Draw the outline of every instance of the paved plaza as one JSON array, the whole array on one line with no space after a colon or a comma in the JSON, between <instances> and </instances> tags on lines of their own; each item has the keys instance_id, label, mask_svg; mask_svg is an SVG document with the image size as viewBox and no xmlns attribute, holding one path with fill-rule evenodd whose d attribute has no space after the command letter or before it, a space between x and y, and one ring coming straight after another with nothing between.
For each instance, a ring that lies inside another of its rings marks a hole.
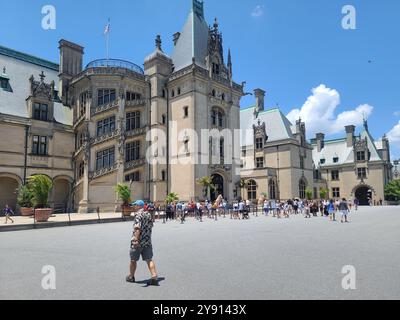
<instances>
[{"instance_id":1,"label":"paved plaza","mask_svg":"<svg viewBox=\"0 0 400 320\"><path fill-rule=\"evenodd\" d=\"M178 222L156 223L154 234L155 257L161 280L159 287L146 287L145 282L149 277L145 264L140 262L136 277L139 283L133 284L124 283L128 271L129 251L132 223L128 222L0 233L0 299L218 299L400 299L400 207L367 207L351 215L351 224L333 223L322 217L308 219L298 216L280 220L269 217L253 217L248 221L231 220L227 217L214 221L206 219L202 224L190 218L183 226ZM356 290L342 290L342 268L349 264L356 268ZM41 285L43 275L41 271L46 264L56 268L56 290L44 290Z\"/></svg>"}]
</instances>

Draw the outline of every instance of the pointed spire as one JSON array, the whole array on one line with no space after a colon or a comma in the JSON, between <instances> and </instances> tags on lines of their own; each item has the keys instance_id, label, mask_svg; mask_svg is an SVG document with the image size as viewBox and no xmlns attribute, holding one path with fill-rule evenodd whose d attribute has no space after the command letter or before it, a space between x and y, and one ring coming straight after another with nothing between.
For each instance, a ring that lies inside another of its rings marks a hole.
<instances>
[{"instance_id":1,"label":"pointed spire","mask_svg":"<svg viewBox=\"0 0 400 320\"><path fill-rule=\"evenodd\" d=\"M204 4L202 0L193 0L192 5L192 10L199 18L204 19Z\"/></svg>"},{"instance_id":2,"label":"pointed spire","mask_svg":"<svg viewBox=\"0 0 400 320\"><path fill-rule=\"evenodd\" d=\"M228 54L228 60L227 64L229 71L230 75L232 75L232 66L231 51L229 47Z\"/></svg>"},{"instance_id":3,"label":"pointed spire","mask_svg":"<svg viewBox=\"0 0 400 320\"><path fill-rule=\"evenodd\" d=\"M157 34L155 42L156 48L160 50L161 51L162 51L161 44L162 46L162 42L161 37L162 36L158 35Z\"/></svg>"},{"instance_id":4,"label":"pointed spire","mask_svg":"<svg viewBox=\"0 0 400 320\"><path fill-rule=\"evenodd\" d=\"M365 130L368 131L368 122L365 116L365 114L363 114L363 125Z\"/></svg>"},{"instance_id":5,"label":"pointed spire","mask_svg":"<svg viewBox=\"0 0 400 320\"><path fill-rule=\"evenodd\" d=\"M213 28L214 26L215 31L217 31L219 27L218 21L217 18L215 18Z\"/></svg>"}]
</instances>

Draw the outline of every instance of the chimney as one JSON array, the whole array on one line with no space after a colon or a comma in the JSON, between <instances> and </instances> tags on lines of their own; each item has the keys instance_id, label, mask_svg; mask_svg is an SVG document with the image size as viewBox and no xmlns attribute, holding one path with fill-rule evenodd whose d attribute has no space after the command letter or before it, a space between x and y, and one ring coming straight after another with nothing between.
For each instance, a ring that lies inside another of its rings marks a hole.
<instances>
[{"instance_id":1,"label":"chimney","mask_svg":"<svg viewBox=\"0 0 400 320\"><path fill-rule=\"evenodd\" d=\"M264 111L264 105L265 91L261 89L255 89L254 92L254 94L256 98L256 109L260 112Z\"/></svg>"},{"instance_id":2,"label":"chimney","mask_svg":"<svg viewBox=\"0 0 400 320\"><path fill-rule=\"evenodd\" d=\"M177 42L179 39L181 34L180 32L176 32L173 36L173 37L174 46L176 46Z\"/></svg>"},{"instance_id":3,"label":"chimney","mask_svg":"<svg viewBox=\"0 0 400 320\"><path fill-rule=\"evenodd\" d=\"M354 137L355 130L355 126L353 125L347 125L349 126L345 126L346 134L347 143L347 147L353 147L354 143L354 141L355 135Z\"/></svg>"},{"instance_id":4,"label":"chimney","mask_svg":"<svg viewBox=\"0 0 400 320\"><path fill-rule=\"evenodd\" d=\"M60 83L59 87L60 95L64 104L68 105L68 88L70 80L76 75L82 72L83 66L83 60L84 48L76 44L62 39L59 42L60 58L59 75Z\"/></svg>"},{"instance_id":5,"label":"chimney","mask_svg":"<svg viewBox=\"0 0 400 320\"><path fill-rule=\"evenodd\" d=\"M320 152L321 152L324 147L324 144L325 134L321 133L317 133L316 135L317 151Z\"/></svg>"}]
</instances>

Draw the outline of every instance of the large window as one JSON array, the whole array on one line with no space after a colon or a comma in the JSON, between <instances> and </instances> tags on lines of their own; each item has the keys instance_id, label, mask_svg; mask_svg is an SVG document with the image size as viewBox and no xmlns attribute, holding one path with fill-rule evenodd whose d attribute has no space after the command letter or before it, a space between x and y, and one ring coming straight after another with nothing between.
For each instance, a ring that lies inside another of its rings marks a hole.
<instances>
[{"instance_id":1,"label":"large window","mask_svg":"<svg viewBox=\"0 0 400 320\"><path fill-rule=\"evenodd\" d=\"M256 139L256 149L259 150L263 148L264 147L263 144L263 138L261 137L257 138Z\"/></svg>"},{"instance_id":2,"label":"large window","mask_svg":"<svg viewBox=\"0 0 400 320\"><path fill-rule=\"evenodd\" d=\"M129 101L140 100L142 98L141 94L133 92L131 92L127 91L126 94L126 100Z\"/></svg>"},{"instance_id":3,"label":"large window","mask_svg":"<svg viewBox=\"0 0 400 320\"><path fill-rule=\"evenodd\" d=\"M32 153L34 155L47 155L47 141L48 141L47 137L41 136L35 136L37 135L33 136Z\"/></svg>"},{"instance_id":4,"label":"large window","mask_svg":"<svg viewBox=\"0 0 400 320\"><path fill-rule=\"evenodd\" d=\"M358 179L363 179L367 178L367 172L366 168L357 168L357 173Z\"/></svg>"},{"instance_id":5,"label":"large window","mask_svg":"<svg viewBox=\"0 0 400 320\"><path fill-rule=\"evenodd\" d=\"M97 123L97 136L100 136L111 133L112 132L115 130L115 116L108 118L102 120Z\"/></svg>"},{"instance_id":6,"label":"large window","mask_svg":"<svg viewBox=\"0 0 400 320\"><path fill-rule=\"evenodd\" d=\"M305 199L306 197L306 186L307 188L306 182L302 179L301 181L300 179L299 186L299 196L301 199Z\"/></svg>"},{"instance_id":7,"label":"large window","mask_svg":"<svg viewBox=\"0 0 400 320\"><path fill-rule=\"evenodd\" d=\"M137 172L133 172L125 176L125 181L128 182L139 182L140 180L140 171L135 171Z\"/></svg>"},{"instance_id":8,"label":"large window","mask_svg":"<svg viewBox=\"0 0 400 320\"><path fill-rule=\"evenodd\" d=\"M102 90L98 90L98 106L101 106L107 104L116 100L116 90L114 89L100 89Z\"/></svg>"},{"instance_id":9,"label":"large window","mask_svg":"<svg viewBox=\"0 0 400 320\"><path fill-rule=\"evenodd\" d=\"M141 159L140 158L140 141L133 141L133 142L126 144L126 157L125 161L128 162Z\"/></svg>"},{"instance_id":10,"label":"large window","mask_svg":"<svg viewBox=\"0 0 400 320\"><path fill-rule=\"evenodd\" d=\"M255 181L254 180L250 180L248 183L247 192L248 190L248 200L253 201L251 200L256 200L257 196L257 185Z\"/></svg>"},{"instance_id":11,"label":"large window","mask_svg":"<svg viewBox=\"0 0 400 320\"><path fill-rule=\"evenodd\" d=\"M96 153L96 170L100 170L104 168L107 168L113 166L115 162L115 149L114 147L107 149L106 149Z\"/></svg>"},{"instance_id":12,"label":"large window","mask_svg":"<svg viewBox=\"0 0 400 320\"><path fill-rule=\"evenodd\" d=\"M87 92L85 92L80 95L80 107L79 112L80 110L79 114L81 118L84 114L85 116L86 111L87 97Z\"/></svg>"},{"instance_id":13,"label":"large window","mask_svg":"<svg viewBox=\"0 0 400 320\"><path fill-rule=\"evenodd\" d=\"M79 163L78 170L77 174L79 179L83 177L84 173L84 163L83 161Z\"/></svg>"},{"instance_id":14,"label":"large window","mask_svg":"<svg viewBox=\"0 0 400 320\"><path fill-rule=\"evenodd\" d=\"M357 161L365 161L366 159L366 155L365 151L359 151L356 153Z\"/></svg>"},{"instance_id":15,"label":"large window","mask_svg":"<svg viewBox=\"0 0 400 320\"><path fill-rule=\"evenodd\" d=\"M140 111L135 111L137 112L131 112L126 114L126 131L130 131L132 130L139 129L141 126L141 115Z\"/></svg>"},{"instance_id":16,"label":"large window","mask_svg":"<svg viewBox=\"0 0 400 320\"><path fill-rule=\"evenodd\" d=\"M340 198L340 188L332 188L332 194L333 198Z\"/></svg>"},{"instance_id":17,"label":"large window","mask_svg":"<svg viewBox=\"0 0 400 320\"><path fill-rule=\"evenodd\" d=\"M213 109L211 112L211 121L213 126L224 127L225 118L224 113L222 110Z\"/></svg>"},{"instance_id":18,"label":"large window","mask_svg":"<svg viewBox=\"0 0 400 320\"><path fill-rule=\"evenodd\" d=\"M264 168L264 159L263 157L260 157L256 158L256 168Z\"/></svg>"},{"instance_id":19,"label":"large window","mask_svg":"<svg viewBox=\"0 0 400 320\"><path fill-rule=\"evenodd\" d=\"M304 157L302 156L300 156L300 169L304 169L305 168L304 163Z\"/></svg>"},{"instance_id":20,"label":"large window","mask_svg":"<svg viewBox=\"0 0 400 320\"><path fill-rule=\"evenodd\" d=\"M36 120L44 121L48 121L48 104L34 103L33 108L33 118Z\"/></svg>"},{"instance_id":21,"label":"large window","mask_svg":"<svg viewBox=\"0 0 400 320\"><path fill-rule=\"evenodd\" d=\"M332 170L331 173L331 177L333 181L335 181L339 180L339 171L337 170Z\"/></svg>"}]
</instances>

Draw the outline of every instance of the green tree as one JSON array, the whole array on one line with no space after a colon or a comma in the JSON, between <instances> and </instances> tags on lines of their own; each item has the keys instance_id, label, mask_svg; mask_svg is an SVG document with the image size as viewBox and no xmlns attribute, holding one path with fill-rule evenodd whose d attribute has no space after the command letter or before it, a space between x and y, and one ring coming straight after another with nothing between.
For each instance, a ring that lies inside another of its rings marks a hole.
<instances>
[{"instance_id":1,"label":"green tree","mask_svg":"<svg viewBox=\"0 0 400 320\"><path fill-rule=\"evenodd\" d=\"M326 199L328 195L329 191L329 190L325 188L321 188L319 194L321 199Z\"/></svg>"},{"instance_id":2,"label":"green tree","mask_svg":"<svg viewBox=\"0 0 400 320\"><path fill-rule=\"evenodd\" d=\"M165 201L168 204L170 204L176 201L179 201L179 196L175 193L171 192L173 193L169 193L166 198Z\"/></svg>"},{"instance_id":3,"label":"green tree","mask_svg":"<svg viewBox=\"0 0 400 320\"><path fill-rule=\"evenodd\" d=\"M122 200L124 206L128 206L130 204L131 200L131 192L130 188L126 185L122 184L118 184L115 188L117 194L120 200Z\"/></svg>"},{"instance_id":4,"label":"green tree","mask_svg":"<svg viewBox=\"0 0 400 320\"><path fill-rule=\"evenodd\" d=\"M210 195L211 191L216 189L212 182L212 177L210 176L206 176L197 180L197 184L201 185L203 188L203 193L206 198L207 196L207 199L210 199Z\"/></svg>"},{"instance_id":5,"label":"green tree","mask_svg":"<svg viewBox=\"0 0 400 320\"><path fill-rule=\"evenodd\" d=\"M49 193L53 187L53 183L51 179L44 175L37 175L31 176L28 180L28 188L32 195L32 201L35 208L48 208L49 206L48 199Z\"/></svg>"},{"instance_id":6,"label":"green tree","mask_svg":"<svg viewBox=\"0 0 400 320\"><path fill-rule=\"evenodd\" d=\"M385 186L385 196L387 200L394 201L398 201L400 198L400 180L394 180L390 182Z\"/></svg>"},{"instance_id":7,"label":"green tree","mask_svg":"<svg viewBox=\"0 0 400 320\"><path fill-rule=\"evenodd\" d=\"M307 200L312 200L313 196L313 191L309 188L307 188L306 191L305 190Z\"/></svg>"}]
</instances>

